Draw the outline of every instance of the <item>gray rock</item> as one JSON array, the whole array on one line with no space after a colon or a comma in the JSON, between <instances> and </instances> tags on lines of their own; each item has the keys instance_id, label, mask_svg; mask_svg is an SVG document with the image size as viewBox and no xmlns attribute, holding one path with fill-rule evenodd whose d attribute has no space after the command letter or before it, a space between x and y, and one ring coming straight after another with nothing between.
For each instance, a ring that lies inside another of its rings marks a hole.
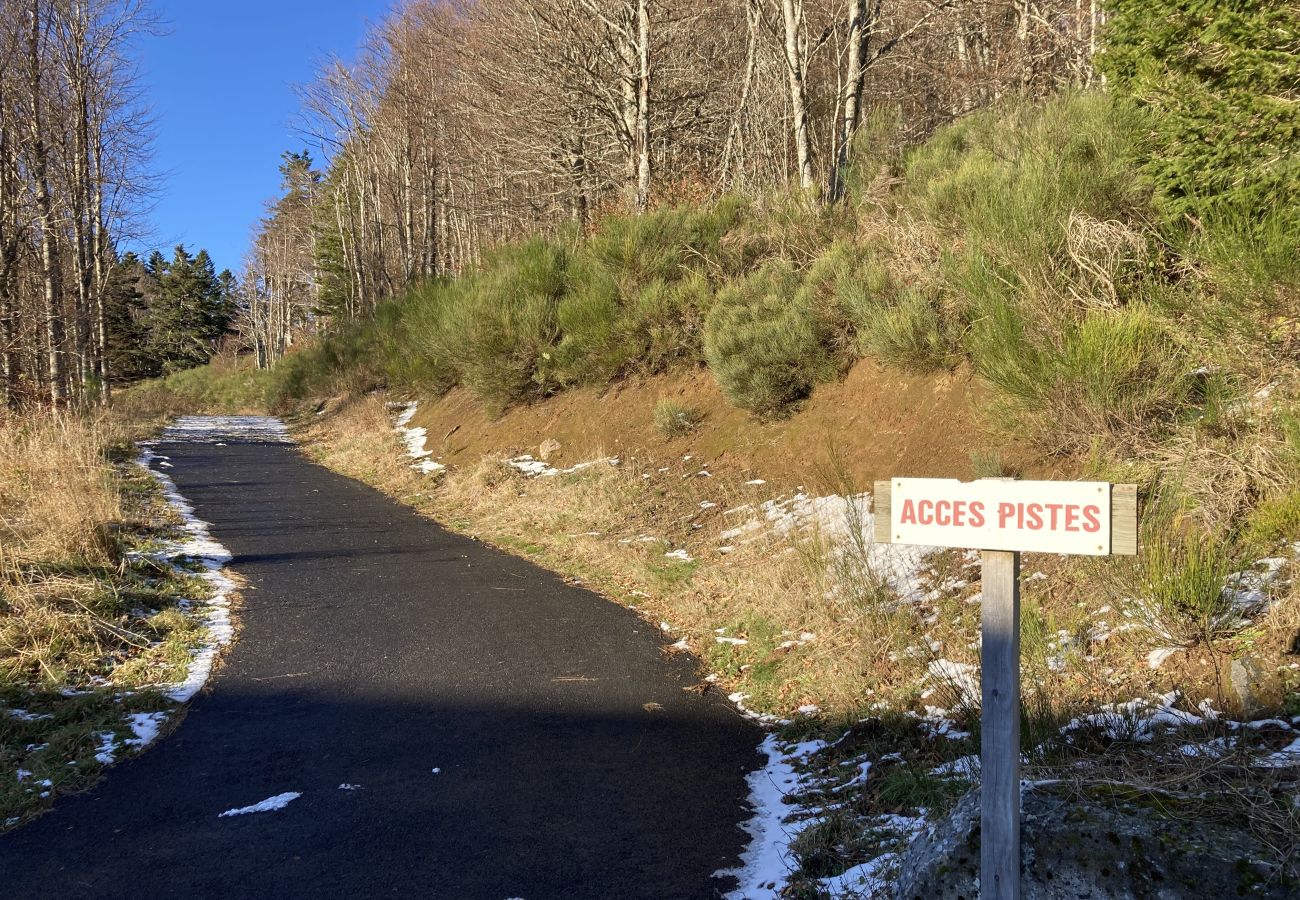
<instances>
[{"instance_id":1,"label":"gray rock","mask_svg":"<svg viewBox=\"0 0 1300 900\"><path fill-rule=\"evenodd\" d=\"M538 450L538 458L543 461L546 461L559 452L562 447L561 443L554 439L548 439L542 442Z\"/></svg>"},{"instance_id":2,"label":"gray rock","mask_svg":"<svg viewBox=\"0 0 1300 900\"><path fill-rule=\"evenodd\" d=\"M1257 700L1258 690L1264 680L1264 673L1251 657L1247 657L1232 660L1230 668L1230 678L1232 686L1243 711L1249 715L1259 706Z\"/></svg>"},{"instance_id":3,"label":"gray rock","mask_svg":"<svg viewBox=\"0 0 1300 900\"><path fill-rule=\"evenodd\" d=\"M1204 823L1133 799L1096 801L1068 796L1049 787L1026 788L1022 803L1022 899L1029 900L1197 900L1242 897L1293 900L1300 895L1300 884L1282 879L1274 867L1260 861L1265 854L1247 833L1220 822ZM902 858L896 889L897 900L979 900L980 802L978 790L966 796L948 816L914 840Z\"/></svg>"}]
</instances>

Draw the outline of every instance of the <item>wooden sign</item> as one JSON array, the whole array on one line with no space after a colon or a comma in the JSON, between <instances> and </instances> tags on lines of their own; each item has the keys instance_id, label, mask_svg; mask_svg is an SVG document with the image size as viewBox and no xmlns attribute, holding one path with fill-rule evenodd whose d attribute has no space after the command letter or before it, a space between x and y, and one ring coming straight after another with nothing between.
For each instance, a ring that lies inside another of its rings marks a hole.
<instances>
[{"instance_id":1,"label":"wooden sign","mask_svg":"<svg viewBox=\"0 0 1300 900\"><path fill-rule=\"evenodd\" d=\"M982 549L981 676L981 900L1020 900L1020 551L1096 556L1137 554L1137 486L1097 482L985 480L964 483L956 480L899 478L876 483L873 505L876 542Z\"/></svg>"},{"instance_id":2,"label":"wooden sign","mask_svg":"<svg viewBox=\"0 0 1300 900\"><path fill-rule=\"evenodd\" d=\"M1136 488L1132 485L1115 485L1105 482L982 480L965 483L954 479L899 478L876 483L874 500L876 542L949 547L1096 556L1136 554Z\"/></svg>"}]
</instances>

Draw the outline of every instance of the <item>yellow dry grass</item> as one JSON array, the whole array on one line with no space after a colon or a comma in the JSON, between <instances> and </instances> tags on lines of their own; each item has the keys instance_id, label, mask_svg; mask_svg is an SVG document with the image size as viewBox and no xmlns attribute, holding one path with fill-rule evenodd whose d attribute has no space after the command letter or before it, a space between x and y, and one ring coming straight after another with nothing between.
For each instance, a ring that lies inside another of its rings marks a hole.
<instances>
[{"instance_id":1,"label":"yellow dry grass","mask_svg":"<svg viewBox=\"0 0 1300 900\"><path fill-rule=\"evenodd\" d=\"M22 419L0 419L0 572L11 573L14 569L40 560L61 559L97 563L109 561L108 527L121 519L121 501L105 451L115 439L115 429L106 418L89 419L58 413Z\"/></svg>"}]
</instances>

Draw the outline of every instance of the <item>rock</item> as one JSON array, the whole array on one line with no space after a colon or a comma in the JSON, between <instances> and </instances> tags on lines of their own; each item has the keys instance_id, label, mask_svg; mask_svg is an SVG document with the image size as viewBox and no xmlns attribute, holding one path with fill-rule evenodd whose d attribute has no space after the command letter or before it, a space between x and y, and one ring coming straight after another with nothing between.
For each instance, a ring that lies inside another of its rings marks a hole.
<instances>
[{"instance_id":1,"label":"rock","mask_svg":"<svg viewBox=\"0 0 1300 900\"><path fill-rule=\"evenodd\" d=\"M1278 900L1297 897L1295 881L1272 882L1276 869L1263 861L1265 852L1249 834L1222 822L1204 823L1158 806L1154 799L1080 799L1050 787L1026 788L1022 803L1022 899L1027 900L1192 900L1245 897ZM980 835L980 799L978 789L965 797L947 817L915 839L902 857L896 889L897 900L977 900L979 893Z\"/></svg>"},{"instance_id":2,"label":"rock","mask_svg":"<svg viewBox=\"0 0 1300 900\"><path fill-rule=\"evenodd\" d=\"M1248 657L1232 660L1230 668L1230 680L1234 691L1244 713L1250 715L1258 706L1258 691L1264 680L1264 674L1252 658Z\"/></svg>"},{"instance_id":3,"label":"rock","mask_svg":"<svg viewBox=\"0 0 1300 900\"><path fill-rule=\"evenodd\" d=\"M547 439L540 444L538 451L538 458L543 461L546 461L559 452L562 447L559 441L552 439Z\"/></svg>"}]
</instances>

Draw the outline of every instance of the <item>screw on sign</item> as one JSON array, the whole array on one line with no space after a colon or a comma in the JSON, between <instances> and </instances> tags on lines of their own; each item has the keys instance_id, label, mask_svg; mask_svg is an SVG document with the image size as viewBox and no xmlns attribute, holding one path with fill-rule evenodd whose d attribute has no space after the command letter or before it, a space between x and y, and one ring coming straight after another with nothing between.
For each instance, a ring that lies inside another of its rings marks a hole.
<instances>
[{"instance_id":1,"label":"screw on sign","mask_svg":"<svg viewBox=\"0 0 1300 900\"><path fill-rule=\"evenodd\" d=\"M945 479L897 478L876 483L874 497L875 541L982 550L981 676L982 688L981 731L981 900L1020 900L1020 552L1100 556L1137 554L1137 487L1103 482L984 480L969 482Z\"/></svg>"}]
</instances>

